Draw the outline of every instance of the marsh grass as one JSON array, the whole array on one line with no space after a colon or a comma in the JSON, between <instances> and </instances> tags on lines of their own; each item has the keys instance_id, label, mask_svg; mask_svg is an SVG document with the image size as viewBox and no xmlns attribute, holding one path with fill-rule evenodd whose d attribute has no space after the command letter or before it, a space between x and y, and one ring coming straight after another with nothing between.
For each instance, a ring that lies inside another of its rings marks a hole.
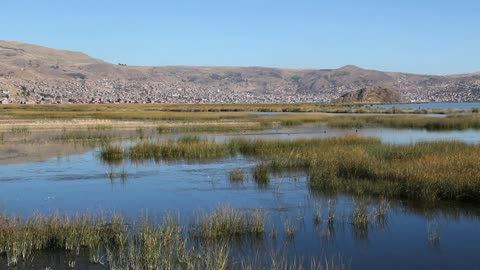
<instances>
[{"instance_id":1,"label":"marsh grass","mask_svg":"<svg viewBox=\"0 0 480 270\"><path fill-rule=\"evenodd\" d=\"M231 170L229 173L229 180L232 182L236 183L243 182L246 178L244 170L240 168L238 168Z\"/></svg>"},{"instance_id":2,"label":"marsh grass","mask_svg":"<svg viewBox=\"0 0 480 270\"><path fill-rule=\"evenodd\" d=\"M193 236L205 239L213 240L243 237L245 236L262 237L265 231L265 219L264 214L259 209L252 212L242 211L229 208L216 209L212 214L198 217L196 223L191 228L191 232Z\"/></svg>"},{"instance_id":3,"label":"marsh grass","mask_svg":"<svg viewBox=\"0 0 480 270\"><path fill-rule=\"evenodd\" d=\"M348 265L345 263L341 257L327 257L323 260L319 260L315 258L311 258L308 262L308 259L307 261L300 257L293 257L280 253L276 252L272 252L272 254L261 258L257 258L254 263L242 262L241 267L233 269L252 270L308 270L306 269L315 270L344 270L349 269Z\"/></svg>"},{"instance_id":4,"label":"marsh grass","mask_svg":"<svg viewBox=\"0 0 480 270\"><path fill-rule=\"evenodd\" d=\"M137 127L136 130L137 137L141 140L145 139L145 129L142 127Z\"/></svg>"},{"instance_id":5,"label":"marsh grass","mask_svg":"<svg viewBox=\"0 0 480 270\"><path fill-rule=\"evenodd\" d=\"M313 208L313 221L315 225L317 225L321 224L322 220L323 220L322 215L322 210L321 206L320 206Z\"/></svg>"},{"instance_id":6,"label":"marsh grass","mask_svg":"<svg viewBox=\"0 0 480 270\"><path fill-rule=\"evenodd\" d=\"M40 105L32 106L20 105L0 106L3 115L8 116L12 119L65 119L87 119L117 121L139 121L157 126L158 133L173 132L228 132L264 129L276 126L292 127L304 124L319 124L343 128L381 127L396 128L409 128L433 130L455 130L472 128L480 129L480 116L471 110L465 111L451 111L457 114L443 118L414 115L406 115L406 113L422 114L429 113L449 113L450 111L442 110L438 111L428 110L411 110L367 108L360 104L304 104L288 105L284 104L272 105L218 105L214 104L200 105L120 105ZM323 112L311 114L300 114L259 115L252 112L265 112L263 111L280 112ZM99 130L110 129L110 125L98 125L98 129L92 126L91 130ZM379 113L382 115L362 115L362 113ZM22 127L15 127L15 132L21 132ZM358 115L341 114L343 113L355 113ZM341 115L333 115L328 113L336 113Z\"/></svg>"},{"instance_id":7,"label":"marsh grass","mask_svg":"<svg viewBox=\"0 0 480 270\"><path fill-rule=\"evenodd\" d=\"M208 213L201 214L189 226L181 225L179 216L168 214L153 222L148 218L132 223L115 214L108 216L80 215L69 216L56 214L48 216L36 215L25 219L14 216L0 215L0 259L11 267L19 266L29 267L37 254L44 252L51 254L65 254L65 266L74 267L78 259L86 257L93 264L98 264L107 269L129 269L133 270L154 269L309 269L346 269L345 264L329 258L323 260L311 259L310 263L305 262L302 258L272 254L262 254L260 262L249 256L241 258L241 265L238 261L238 257L232 256L231 249L241 239L262 239L266 230L265 213L259 209L250 211L228 208L221 208ZM297 230L287 221L284 228L286 240L293 239ZM272 229L272 237L276 238L277 231Z\"/></svg>"},{"instance_id":8,"label":"marsh grass","mask_svg":"<svg viewBox=\"0 0 480 270\"><path fill-rule=\"evenodd\" d=\"M254 169L253 174L253 178L256 183L260 185L268 185L268 184L270 180L269 171L270 169L268 168L270 167L265 164L258 164Z\"/></svg>"},{"instance_id":9,"label":"marsh grass","mask_svg":"<svg viewBox=\"0 0 480 270\"><path fill-rule=\"evenodd\" d=\"M351 116L353 115L343 116L340 115L326 120L326 124L331 127L340 128L371 128L382 127L402 129L424 129L432 131L448 130L480 129L480 118L476 115L459 115L443 117L428 117L413 115L394 115L396 116L381 115Z\"/></svg>"},{"instance_id":10,"label":"marsh grass","mask_svg":"<svg viewBox=\"0 0 480 270\"><path fill-rule=\"evenodd\" d=\"M31 132L30 128L29 128L25 126L12 126L10 132L13 134L17 135L21 135L26 136L24 135L29 135Z\"/></svg>"},{"instance_id":11,"label":"marsh grass","mask_svg":"<svg viewBox=\"0 0 480 270\"><path fill-rule=\"evenodd\" d=\"M203 141L201 137L197 135L186 135L177 139L177 144L197 144Z\"/></svg>"},{"instance_id":12,"label":"marsh grass","mask_svg":"<svg viewBox=\"0 0 480 270\"><path fill-rule=\"evenodd\" d=\"M106 124L98 124L94 125L91 125L87 126L87 130L92 131L99 131L112 130L114 127L112 125Z\"/></svg>"},{"instance_id":13,"label":"marsh grass","mask_svg":"<svg viewBox=\"0 0 480 270\"><path fill-rule=\"evenodd\" d=\"M354 207L352 220L352 224L356 229L366 231L368 230L369 223L369 214L366 202L364 201L355 201L354 203Z\"/></svg>"},{"instance_id":14,"label":"marsh grass","mask_svg":"<svg viewBox=\"0 0 480 270\"><path fill-rule=\"evenodd\" d=\"M476 168L480 162L480 146L467 144L459 142L437 142L419 143L408 145L398 145L382 144L379 139L351 136L345 136L326 139L296 140L290 141L270 140L257 140L253 141L239 140L230 142L230 146L243 155L260 159L262 167L266 166L271 172L304 170L308 175L309 185L312 190L329 193L347 192L357 195L371 195L383 197L399 197L408 199L433 201L438 200L480 201L480 175L476 173Z\"/></svg>"},{"instance_id":15,"label":"marsh grass","mask_svg":"<svg viewBox=\"0 0 480 270\"><path fill-rule=\"evenodd\" d=\"M388 212L390 207L390 204L388 200L384 199L382 199L377 206L375 210L374 215L375 218L380 225L384 226L386 221Z\"/></svg>"},{"instance_id":16,"label":"marsh grass","mask_svg":"<svg viewBox=\"0 0 480 270\"><path fill-rule=\"evenodd\" d=\"M351 229L355 236L361 239L368 239L368 235L370 231L379 229L383 230L388 223L388 213L389 203L386 199L376 200L372 200L371 198L359 197L352 199L352 206L349 214L344 212L340 215L337 214L338 208L337 210L336 200L329 200L327 204L328 206L328 211L323 216L321 209L321 205L313 207L312 211L313 219L313 223L317 229L323 228L323 231L319 231L322 238L329 238L334 237L336 227L343 226L347 224L351 226Z\"/></svg>"},{"instance_id":17,"label":"marsh grass","mask_svg":"<svg viewBox=\"0 0 480 270\"><path fill-rule=\"evenodd\" d=\"M157 161L184 160L201 160L216 159L239 155L257 159L260 163L253 169L253 180L261 186L268 185L271 173L293 172L305 172L308 176L308 185L314 191L333 194L341 192L360 196L369 195L387 198L391 197L428 201L446 200L467 201L480 201L480 176L477 169L480 162L480 146L453 141L449 142L424 142L407 145L398 145L384 144L377 138L350 136L323 139L275 140L255 140L235 139L225 143L218 143L190 136L167 142L141 142L123 151L118 147L109 146L102 148L101 159L117 161L121 159L129 159L133 161L153 160Z\"/></svg>"},{"instance_id":18,"label":"marsh grass","mask_svg":"<svg viewBox=\"0 0 480 270\"><path fill-rule=\"evenodd\" d=\"M190 160L200 160L215 159L225 157L227 152L226 146L222 144L218 144L211 141L201 139L195 136L188 136L177 139L177 141L159 142L141 142L128 149L124 154L124 156L135 162L140 162L148 160L161 161Z\"/></svg>"},{"instance_id":19,"label":"marsh grass","mask_svg":"<svg viewBox=\"0 0 480 270\"><path fill-rule=\"evenodd\" d=\"M173 125L168 126L166 125L158 126L156 129L159 134L168 133L187 133L210 132L244 132L254 130L260 130L265 129L271 127L270 123L259 122L243 123L245 122L233 123L223 123L219 123L189 124L173 126Z\"/></svg>"},{"instance_id":20,"label":"marsh grass","mask_svg":"<svg viewBox=\"0 0 480 270\"><path fill-rule=\"evenodd\" d=\"M115 137L114 135L110 134L103 133L102 131L92 130L85 129L87 130L76 130L68 131L64 130L62 134L58 136L54 139L55 141L66 142L80 143L97 142L105 144L110 143Z\"/></svg>"},{"instance_id":21,"label":"marsh grass","mask_svg":"<svg viewBox=\"0 0 480 270\"><path fill-rule=\"evenodd\" d=\"M21 260L27 262L34 252L44 250L60 250L71 251L79 255L81 248L88 248L91 262L98 263L100 249L99 246L102 243L112 243L116 234L121 233L121 228L117 226L123 222L119 217L115 216L108 222L103 217L97 217L77 216L73 218L69 217L63 217L58 215L47 217L35 216L26 220L16 217L8 217L4 215L0 217L0 253L6 255L9 266L15 266Z\"/></svg>"},{"instance_id":22,"label":"marsh grass","mask_svg":"<svg viewBox=\"0 0 480 270\"><path fill-rule=\"evenodd\" d=\"M5 115L12 116L19 115L21 111L25 114L46 113L51 113L57 117L72 114L79 116L81 115L85 116L87 112L96 112L98 116L102 113L110 113L121 112L125 113L132 112L144 112L157 113L161 112L180 113L228 113L251 112L318 112L341 113L440 113L444 113L448 110L433 110L399 109L401 108L390 109L370 107L363 104L318 103L307 103L305 104L80 104L58 105L1 105L0 108Z\"/></svg>"},{"instance_id":23,"label":"marsh grass","mask_svg":"<svg viewBox=\"0 0 480 270\"><path fill-rule=\"evenodd\" d=\"M102 160L111 164L118 164L122 162L125 157L125 155L124 151L122 147L118 145L117 145L108 144L101 147L100 154L101 160Z\"/></svg>"},{"instance_id":24,"label":"marsh grass","mask_svg":"<svg viewBox=\"0 0 480 270\"><path fill-rule=\"evenodd\" d=\"M328 213L327 222L329 227L333 227L334 223L335 223L337 215L336 214L336 200L329 200L328 203Z\"/></svg>"},{"instance_id":25,"label":"marsh grass","mask_svg":"<svg viewBox=\"0 0 480 270\"><path fill-rule=\"evenodd\" d=\"M285 236L287 240L291 240L295 238L295 233L296 235L297 230L296 226L289 220L287 220L284 224L284 230Z\"/></svg>"},{"instance_id":26,"label":"marsh grass","mask_svg":"<svg viewBox=\"0 0 480 270\"><path fill-rule=\"evenodd\" d=\"M155 225L146 220L136 225L130 224L117 214L110 217L87 216L44 216L36 215L25 220L18 217L2 215L0 219L0 258L5 259L9 267L13 267L23 262L27 267L37 252L68 252L69 256L66 265L74 265L77 257L87 255L91 263L100 264L110 269L130 269L134 270L153 269L228 269L231 265L228 246L220 241L193 247L184 226L179 225L178 220L168 215L159 223ZM263 233L263 220L259 214L245 214L236 210L229 210L223 209L205 218L204 223L209 228L215 229L219 234L212 234L206 231L201 233L201 237L229 237L234 237L247 234L256 235ZM206 221L211 217L216 221ZM244 221L239 225L233 222Z\"/></svg>"}]
</instances>

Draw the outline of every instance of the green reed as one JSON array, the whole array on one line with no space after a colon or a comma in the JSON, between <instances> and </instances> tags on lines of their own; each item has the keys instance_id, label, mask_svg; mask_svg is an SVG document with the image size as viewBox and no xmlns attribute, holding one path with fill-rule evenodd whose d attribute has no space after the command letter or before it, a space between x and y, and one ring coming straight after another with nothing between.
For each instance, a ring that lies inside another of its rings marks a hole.
<instances>
[{"instance_id":1,"label":"green reed","mask_svg":"<svg viewBox=\"0 0 480 270\"><path fill-rule=\"evenodd\" d=\"M324 139L276 140L253 140L235 139L225 143L220 143L194 138L187 138L166 142L141 142L124 151L116 147L106 147L101 152L102 159L106 160L120 158L136 161L151 160L159 161L180 160L203 160L240 155L256 158L261 162L253 170L253 179L260 184L268 184L270 173L290 171L303 171L308 174L309 186L312 190L332 193L345 192L360 195L374 195L384 197L399 197L408 199L433 201L440 200L480 201L480 176L477 172L477 168L480 163L480 146L456 142L434 142L399 145L384 144L379 139L351 136Z\"/></svg>"}]
</instances>

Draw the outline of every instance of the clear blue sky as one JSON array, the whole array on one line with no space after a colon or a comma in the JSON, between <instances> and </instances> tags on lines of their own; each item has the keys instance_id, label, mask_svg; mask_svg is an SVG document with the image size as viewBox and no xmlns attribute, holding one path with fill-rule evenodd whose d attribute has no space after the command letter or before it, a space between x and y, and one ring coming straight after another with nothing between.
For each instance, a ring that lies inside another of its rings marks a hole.
<instances>
[{"instance_id":1,"label":"clear blue sky","mask_svg":"<svg viewBox=\"0 0 480 270\"><path fill-rule=\"evenodd\" d=\"M3 0L0 6L0 39L13 40L72 50L83 51L95 57L114 63L120 62L132 65L205 65L334 68L349 64L381 70L436 74L447 74L480 71L480 0L334 0L173 0L169 1L137 0Z\"/></svg>"}]
</instances>

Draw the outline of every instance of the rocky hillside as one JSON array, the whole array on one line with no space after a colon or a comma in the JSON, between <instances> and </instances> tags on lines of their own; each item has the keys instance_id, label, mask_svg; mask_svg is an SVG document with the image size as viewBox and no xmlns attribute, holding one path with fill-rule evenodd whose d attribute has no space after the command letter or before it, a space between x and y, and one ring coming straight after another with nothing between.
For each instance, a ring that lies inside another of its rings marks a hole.
<instances>
[{"instance_id":1,"label":"rocky hillside","mask_svg":"<svg viewBox=\"0 0 480 270\"><path fill-rule=\"evenodd\" d=\"M376 86L377 87L371 87L363 88L359 90L344 94L339 98L335 100L335 102L344 103L399 103L406 102L398 91L389 89L388 88Z\"/></svg>"},{"instance_id":2,"label":"rocky hillside","mask_svg":"<svg viewBox=\"0 0 480 270\"><path fill-rule=\"evenodd\" d=\"M82 103L141 102L196 103L261 103L284 102L309 102L332 101L347 93L374 86L381 86L397 91L407 101L480 101L480 74L476 73L451 76L434 76L384 72L364 69L354 66L347 66L337 69L288 69L253 67L194 67L172 66L151 67L118 65L92 58L83 53L52 49L34 45L10 41L0 41L0 102L5 103Z\"/></svg>"}]
</instances>

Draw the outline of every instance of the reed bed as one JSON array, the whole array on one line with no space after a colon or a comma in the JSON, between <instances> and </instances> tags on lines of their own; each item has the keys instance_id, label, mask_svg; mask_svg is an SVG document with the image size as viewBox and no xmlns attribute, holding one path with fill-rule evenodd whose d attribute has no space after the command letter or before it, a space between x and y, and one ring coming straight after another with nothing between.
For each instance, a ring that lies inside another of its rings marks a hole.
<instances>
[{"instance_id":1,"label":"reed bed","mask_svg":"<svg viewBox=\"0 0 480 270\"><path fill-rule=\"evenodd\" d=\"M171 141L165 142L142 142L130 148L124 154L128 156L133 161L155 160L155 161L196 160L201 160L221 158L226 155L227 149L225 145L219 144L206 140L189 140L184 137L175 142Z\"/></svg>"},{"instance_id":2,"label":"reed bed","mask_svg":"<svg viewBox=\"0 0 480 270\"><path fill-rule=\"evenodd\" d=\"M107 143L111 141L116 137L112 134L101 132L95 130L91 130L87 129L88 130L79 130L65 131L54 139L55 141L66 142L102 142Z\"/></svg>"},{"instance_id":3,"label":"reed bed","mask_svg":"<svg viewBox=\"0 0 480 270\"><path fill-rule=\"evenodd\" d=\"M127 159L133 162L156 161L156 162L165 161L192 160L205 160L221 158L226 156L228 150L226 145L214 143L214 142L202 139L196 136L184 136L175 141L171 140L164 142L149 142L145 141L138 143L127 149L123 149L119 146L107 145L103 147L100 152L101 159L105 162L115 164L122 160Z\"/></svg>"},{"instance_id":4,"label":"reed bed","mask_svg":"<svg viewBox=\"0 0 480 270\"><path fill-rule=\"evenodd\" d=\"M270 180L269 171L270 169L268 165L264 164L258 164L254 169L253 174L253 178L255 182L261 185L266 185L268 184Z\"/></svg>"},{"instance_id":5,"label":"reed bed","mask_svg":"<svg viewBox=\"0 0 480 270\"><path fill-rule=\"evenodd\" d=\"M480 201L480 175L477 168L480 163L480 146L456 142L432 142L407 145L397 145L383 144L379 139L353 136L345 136L326 139L292 140L251 140L237 139L224 143L218 143L202 140L159 143L142 142L124 151L111 147L101 151L102 158L121 157L134 161L145 160L200 160L240 155L257 158L260 162L253 172L254 181L265 184L269 182L269 174L277 172L302 171L308 173L309 185L312 190L331 193L344 192L360 195L373 195L385 197L398 197L407 199L432 201L441 200Z\"/></svg>"},{"instance_id":6,"label":"reed bed","mask_svg":"<svg viewBox=\"0 0 480 270\"><path fill-rule=\"evenodd\" d=\"M123 149L121 146L117 145L107 144L102 147L100 154L101 159L109 163L116 164L121 162L125 158L125 154Z\"/></svg>"},{"instance_id":7,"label":"reed bed","mask_svg":"<svg viewBox=\"0 0 480 270\"><path fill-rule=\"evenodd\" d=\"M428 117L413 115L399 115L391 116L373 115L353 116L349 115L347 116L338 116L327 120L326 123L329 127L342 128L368 128L383 127L401 129L425 129L431 131L450 130L480 129L480 116L476 115L458 115L443 117Z\"/></svg>"},{"instance_id":8,"label":"reed bed","mask_svg":"<svg viewBox=\"0 0 480 270\"><path fill-rule=\"evenodd\" d=\"M276 141L248 141L242 140L230 142L232 146L244 155L256 157L267 163L272 171L304 170L309 174L309 186L315 190L327 192L349 192L360 195L375 195L387 197L398 197L433 201L438 200L455 200L476 201L480 200L480 176L477 172L477 167L480 162L480 145L469 145L459 142L440 142L420 143L408 145L396 145L382 144L377 138L365 138L353 136L316 140Z\"/></svg>"},{"instance_id":9,"label":"reed bed","mask_svg":"<svg viewBox=\"0 0 480 270\"><path fill-rule=\"evenodd\" d=\"M369 113L373 112L388 113L432 113L447 112L447 110L436 109L434 110L405 109L395 108L390 109L376 108L362 104L317 103L306 103L304 104L84 104L52 105L15 105L11 104L7 105L0 105L0 110L4 111L9 115L15 115L16 112L21 111L53 112L62 113L92 111L103 112L126 111L174 112L318 112L341 113Z\"/></svg>"},{"instance_id":10,"label":"reed bed","mask_svg":"<svg viewBox=\"0 0 480 270\"><path fill-rule=\"evenodd\" d=\"M243 236L258 237L263 236L265 229L265 220L264 215L259 209L252 212L241 211L229 208L216 209L211 215L203 215L198 218L195 224L192 224L191 231L194 236L209 240L228 239L232 239Z\"/></svg>"},{"instance_id":11,"label":"reed bed","mask_svg":"<svg viewBox=\"0 0 480 270\"><path fill-rule=\"evenodd\" d=\"M226 208L222 208L201 216L189 226L180 225L179 219L167 214L160 222L153 223L146 219L138 223L130 223L117 214L109 217L85 215L67 216L58 215L44 216L38 215L25 219L13 216L0 215L0 265L15 267L20 265L28 267L36 255L42 252L53 254L65 254L65 267L72 267L80 257L86 256L92 264L99 264L108 269L129 269L133 270L156 269L304 269L304 265L310 265L312 269L344 269L343 264L337 264L329 260L327 264L320 260L313 259L307 264L298 259L291 260L286 257L267 254L262 261L255 261L252 257L243 258L241 265L230 253L231 247L239 237L258 237L263 235L265 231L264 213L259 210L250 212ZM281 268L275 266L285 266Z\"/></svg>"},{"instance_id":12,"label":"reed bed","mask_svg":"<svg viewBox=\"0 0 480 270\"><path fill-rule=\"evenodd\" d=\"M245 130L256 130L267 129L275 126L292 127L307 124L318 124L341 128L385 127L390 128L408 128L434 130L447 130L480 129L480 115L471 111L453 114L446 117L431 117L412 114L421 114L434 112L428 111L378 109L357 105L319 104L299 105L234 105L230 106L226 105L191 105L187 106L177 105L56 105L49 106L43 105L32 106L18 105L0 106L0 110L4 116L14 120L37 119L56 121L55 119L89 119L113 121L108 126L120 125L124 122L135 121L149 125L157 126L160 133L169 132L237 132ZM316 113L299 113L268 115L262 115L254 113L263 111L282 112L318 112ZM434 111L446 114L457 111ZM377 115L364 115L364 113L377 113Z\"/></svg>"},{"instance_id":13,"label":"reed bed","mask_svg":"<svg viewBox=\"0 0 480 270\"><path fill-rule=\"evenodd\" d=\"M239 123L216 123L198 124L194 124L175 126L170 126L164 125L156 127L159 134L166 133L182 133L205 132L241 132L255 130L260 130L272 127L271 123L263 122L258 122L246 123L243 122Z\"/></svg>"},{"instance_id":14,"label":"reed bed","mask_svg":"<svg viewBox=\"0 0 480 270\"><path fill-rule=\"evenodd\" d=\"M435 117L419 115L405 114L387 115L383 114L369 115L355 114L357 115L347 114L344 115L340 114L287 114L285 115L274 115L262 116L257 120L273 123L279 123L284 127L290 127L299 126L307 124L318 124L325 125L332 128L340 128L345 129L376 128L413 129L424 129L432 131L447 130L480 129L480 115L476 114L453 115L444 117Z\"/></svg>"}]
</instances>

